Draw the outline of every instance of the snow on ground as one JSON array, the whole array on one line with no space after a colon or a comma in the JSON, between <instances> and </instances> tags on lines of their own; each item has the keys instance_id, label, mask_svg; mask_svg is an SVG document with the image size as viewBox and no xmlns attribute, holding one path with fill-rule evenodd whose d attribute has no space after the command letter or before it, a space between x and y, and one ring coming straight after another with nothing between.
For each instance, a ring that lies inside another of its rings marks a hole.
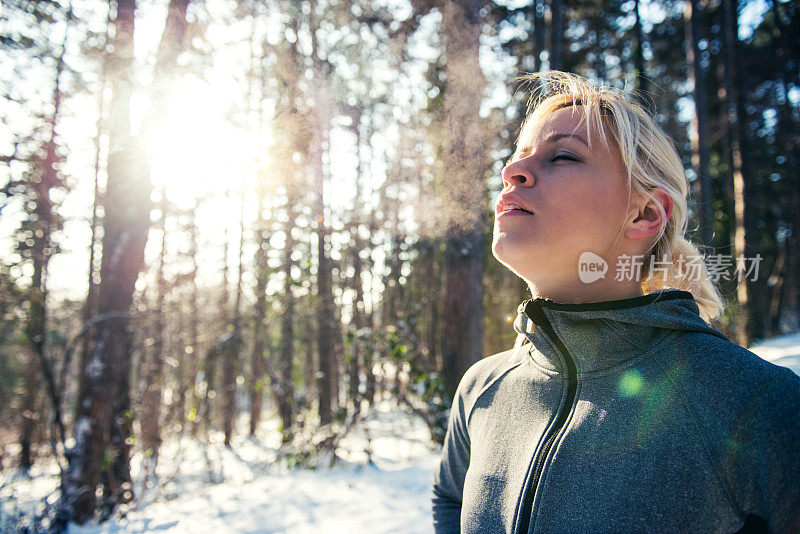
<instances>
[{"instance_id":1,"label":"snow on ground","mask_svg":"<svg viewBox=\"0 0 800 534\"><path fill-rule=\"evenodd\" d=\"M433 532L430 510L430 494L433 472L439 459L439 449L432 445L427 427L417 418L385 402L340 443L338 454L345 459L333 468L291 469L284 463L276 461L279 445L276 419L266 422L259 439L235 439L231 449L225 448L216 434L208 448L189 438L171 440L163 445L157 484L144 492L141 472L136 471L141 465L141 458L135 456L132 463L139 501L124 517L101 525L71 526L70 533L81 534L161 532L170 533L363 533L427 534ZM34 510L56 488L55 466L44 464L36 467L30 479L7 472L0 474L0 531L3 517L17 511ZM749 348L763 358L800 374L800 332L760 342Z\"/></svg>"},{"instance_id":2,"label":"snow on ground","mask_svg":"<svg viewBox=\"0 0 800 534\"><path fill-rule=\"evenodd\" d=\"M19 470L3 470L0 474L0 533L13 532L12 525L25 526L30 525L30 519L41 512L44 507L42 501L47 499L50 504L54 503L57 497L57 490L59 481L57 475L58 469L54 462L41 461L35 464L31 469L29 475L24 474ZM7 447L6 451L9 459L18 457L19 447ZM21 523L18 518L26 518Z\"/></svg>"},{"instance_id":3,"label":"snow on ground","mask_svg":"<svg viewBox=\"0 0 800 534\"><path fill-rule=\"evenodd\" d=\"M207 483L208 465L197 442L185 441L179 452L176 443L172 452L166 452L167 464L162 473L170 469L177 471L162 491L162 498L130 512L126 519L98 527L72 527L69 532L84 534L127 532L161 532L320 533L432 533L430 490L438 453L431 443L428 430L422 421L386 404L379 406L378 417L371 417L343 440L340 454L349 459L334 467L315 470L291 469L274 464L277 441L266 445L255 440L241 439L230 450L219 444L212 446L212 461L223 473L224 483ZM366 432L370 433L373 465L366 463ZM182 453L181 465L175 465Z\"/></svg>"},{"instance_id":4,"label":"snow on ground","mask_svg":"<svg viewBox=\"0 0 800 534\"><path fill-rule=\"evenodd\" d=\"M144 492L140 456L132 459L133 476L139 501L123 518L100 525L70 526L69 532L79 534L164 532L173 533L369 533L425 534L433 532L430 501L433 472L439 458L439 450L431 441L428 429L421 420L384 401L376 411L354 428L340 443L338 454L343 460L331 468L326 465L318 469L290 469L285 462L277 462L279 435L276 430L277 420L268 421L260 440L244 438L234 440L230 449L221 444L222 435L215 435L207 448L191 438L169 441L162 447L157 484ZM39 473L30 480L20 477L8 482L0 474L0 520L11 512L12 505L21 510L33 510L40 499L54 489L56 484L55 470L52 465L48 473Z\"/></svg>"},{"instance_id":5,"label":"snow on ground","mask_svg":"<svg viewBox=\"0 0 800 534\"><path fill-rule=\"evenodd\" d=\"M757 342L748 349L757 354L764 359L773 363L790 368L797 374L800 375L800 333L794 333L774 337L767 340Z\"/></svg>"}]
</instances>

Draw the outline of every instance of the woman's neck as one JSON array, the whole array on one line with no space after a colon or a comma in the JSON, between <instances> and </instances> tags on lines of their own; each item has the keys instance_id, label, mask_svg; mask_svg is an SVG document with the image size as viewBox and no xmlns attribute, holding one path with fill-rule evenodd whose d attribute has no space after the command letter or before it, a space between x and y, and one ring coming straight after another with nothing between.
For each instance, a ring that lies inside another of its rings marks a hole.
<instances>
[{"instance_id":1,"label":"woman's neck","mask_svg":"<svg viewBox=\"0 0 800 534\"><path fill-rule=\"evenodd\" d=\"M546 298L555 302L567 304L580 304L594 302L601 302L643 296L642 286L637 281L623 282L602 279L591 283L566 284L547 286L537 285L529 280L528 284L533 298Z\"/></svg>"}]
</instances>

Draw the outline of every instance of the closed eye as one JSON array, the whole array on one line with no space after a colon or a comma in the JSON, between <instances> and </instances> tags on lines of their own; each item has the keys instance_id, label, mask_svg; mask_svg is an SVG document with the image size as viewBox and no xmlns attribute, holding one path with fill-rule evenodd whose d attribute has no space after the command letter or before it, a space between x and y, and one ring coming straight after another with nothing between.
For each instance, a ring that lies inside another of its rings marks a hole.
<instances>
[{"instance_id":1,"label":"closed eye","mask_svg":"<svg viewBox=\"0 0 800 534\"><path fill-rule=\"evenodd\" d=\"M556 154L555 154L552 159L553 162L561 160L568 161L581 161L576 157L571 154L567 153L561 152Z\"/></svg>"}]
</instances>

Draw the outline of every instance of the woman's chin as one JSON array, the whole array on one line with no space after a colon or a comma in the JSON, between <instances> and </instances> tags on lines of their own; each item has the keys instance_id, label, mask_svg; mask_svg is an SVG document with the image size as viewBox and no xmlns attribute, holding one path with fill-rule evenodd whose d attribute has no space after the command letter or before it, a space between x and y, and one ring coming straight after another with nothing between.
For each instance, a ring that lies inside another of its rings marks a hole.
<instances>
[{"instance_id":1,"label":"woman's chin","mask_svg":"<svg viewBox=\"0 0 800 534\"><path fill-rule=\"evenodd\" d=\"M509 263L518 263L526 258L530 258L531 254L536 254L536 251L532 250L530 241L525 239L521 239L522 236L517 235L513 233L499 232L495 231L492 244L492 251L495 257L504 264Z\"/></svg>"},{"instance_id":2,"label":"woman's chin","mask_svg":"<svg viewBox=\"0 0 800 534\"><path fill-rule=\"evenodd\" d=\"M519 253L518 249L510 250L506 243L502 240L494 240L492 246L492 251L494 256L502 265L519 275L520 269L524 269L525 261L525 255Z\"/></svg>"},{"instance_id":3,"label":"woman's chin","mask_svg":"<svg viewBox=\"0 0 800 534\"><path fill-rule=\"evenodd\" d=\"M562 263L552 254L544 253L529 246L523 247L509 239L504 239L496 234L492 246L493 256L503 265L528 283L534 280L546 281L563 276L564 268L556 267ZM546 262L536 261L543 258L547 258Z\"/></svg>"}]
</instances>

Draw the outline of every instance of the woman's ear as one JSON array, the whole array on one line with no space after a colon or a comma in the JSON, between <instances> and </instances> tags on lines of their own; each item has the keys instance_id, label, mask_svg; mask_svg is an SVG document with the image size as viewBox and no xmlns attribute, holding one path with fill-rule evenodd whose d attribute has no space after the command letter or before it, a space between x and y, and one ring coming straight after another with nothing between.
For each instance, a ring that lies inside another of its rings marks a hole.
<instances>
[{"instance_id":1,"label":"woman's ear","mask_svg":"<svg viewBox=\"0 0 800 534\"><path fill-rule=\"evenodd\" d=\"M660 212L652 199L647 197L641 197L638 201L636 209L633 210L625 234L625 236L631 239L643 239L657 234L664 225L665 227L671 215L673 206L671 197L664 188L655 188L649 191L649 192L663 208L665 213L665 218L662 217Z\"/></svg>"}]
</instances>

